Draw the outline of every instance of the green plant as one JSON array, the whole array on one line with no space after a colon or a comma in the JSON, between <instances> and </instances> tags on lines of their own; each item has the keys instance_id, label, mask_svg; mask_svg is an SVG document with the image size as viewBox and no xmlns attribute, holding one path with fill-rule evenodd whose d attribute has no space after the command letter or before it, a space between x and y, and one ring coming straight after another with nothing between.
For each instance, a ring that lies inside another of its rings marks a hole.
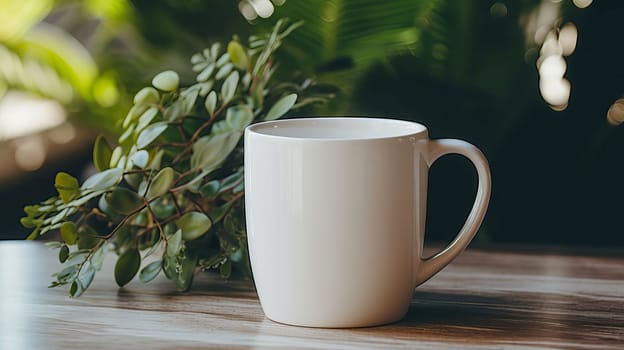
<instances>
[{"instance_id":1,"label":"green plant","mask_svg":"<svg viewBox=\"0 0 624 350\"><path fill-rule=\"evenodd\" d=\"M121 123L123 131L115 148L111 147L103 136L98 137L93 148L93 162L99 171L80 184L77 179L66 173L58 173L55 179L58 196L25 208L26 217L21 219L22 225L34 229L28 238L33 239L52 231L59 230L62 241L48 243L59 250L59 259L64 268L56 274L51 287L70 284L70 296L79 296L87 289L101 265L106 252L113 249L119 256L115 268L115 280L122 287L138 274L142 282L149 282L162 271L181 291L189 288L197 266L202 270L218 269L224 278L234 273L250 275L243 212L243 153L241 138L244 128L252 122L279 118L294 109L330 96L309 94L310 79L300 84L289 82L274 84L271 79L277 69L272 58L284 38L301 23L287 24L281 19L270 34L251 36L247 49L236 39L230 42L224 53L219 42L191 57L197 81L186 87L180 87L180 78L175 71L165 71L155 76L151 86L141 89L134 98L134 105ZM305 91L310 95L306 98L300 96Z\"/></svg>"}]
</instances>

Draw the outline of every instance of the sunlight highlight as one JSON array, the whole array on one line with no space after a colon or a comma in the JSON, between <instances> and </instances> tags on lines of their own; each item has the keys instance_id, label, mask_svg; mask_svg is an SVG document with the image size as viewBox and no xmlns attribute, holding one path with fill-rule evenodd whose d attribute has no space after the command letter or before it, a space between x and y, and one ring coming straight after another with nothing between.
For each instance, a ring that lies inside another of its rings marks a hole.
<instances>
[{"instance_id":1,"label":"sunlight highlight","mask_svg":"<svg viewBox=\"0 0 624 350\"><path fill-rule=\"evenodd\" d=\"M34 97L23 93L15 92L8 92L0 101L0 141L10 140L50 129L60 125L66 121L66 112L58 102Z\"/></svg>"}]
</instances>

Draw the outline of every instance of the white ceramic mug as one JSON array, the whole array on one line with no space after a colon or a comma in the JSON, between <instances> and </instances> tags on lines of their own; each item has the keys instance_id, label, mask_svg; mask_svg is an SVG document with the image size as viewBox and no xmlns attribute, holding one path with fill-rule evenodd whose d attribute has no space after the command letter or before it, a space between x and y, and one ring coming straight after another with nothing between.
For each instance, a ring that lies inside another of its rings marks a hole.
<instances>
[{"instance_id":1,"label":"white ceramic mug","mask_svg":"<svg viewBox=\"0 0 624 350\"><path fill-rule=\"evenodd\" d=\"M308 118L265 122L252 125L245 130L245 199L248 242L253 275L261 305L268 318L281 323L317 327L350 327L371 326L394 322L404 317L410 305L414 288L431 277L452 261L471 241L484 217L490 197L491 177L486 159L476 147L464 141L447 139L430 140L425 126L407 121L367 118ZM446 249L430 258L422 257L425 221L428 172L431 165L439 156L454 152L466 157L475 165L478 175L478 186L475 203L464 226L455 239Z\"/></svg>"}]
</instances>

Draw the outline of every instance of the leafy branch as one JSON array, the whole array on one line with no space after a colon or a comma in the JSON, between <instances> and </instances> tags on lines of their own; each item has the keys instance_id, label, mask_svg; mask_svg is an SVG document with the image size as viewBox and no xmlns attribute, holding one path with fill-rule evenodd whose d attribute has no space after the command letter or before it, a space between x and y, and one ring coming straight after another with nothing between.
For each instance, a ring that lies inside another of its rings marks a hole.
<instances>
[{"instance_id":1,"label":"leafy branch","mask_svg":"<svg viewBox=\"0 0 624 350\"><path fill-rule=\"evenodd\" d=\"M280 118L295 107L332 98L328 95L309 93L312 84L309 79L302 82L273 83L275 68L273 57L285 37L301 24L279 20L271 33L250 37L247 48L235 38L223 49L219 42L191 57L191 63L196 74L195 83L181 87L179 75L173 71L161 72L154 77L151 85L140 90L134 97L134 104L121 123L123 131L113 148L102 135L96 139L93 150L93 163L99 171L81 183L68 173L58 173L54 182L59 195L24 209L26 216L21 219L23 225L33 230L27 239L35 239L52 231L59 231L63 242L49 242L50 247L59 249L59 259L64 268L55 275L51 287L70 285L70 296L79 296L88 288L108 251L113 250L119 255L115 267L115 280L119 286L124 286L138 274L141 281L149 282L162 271L182 291L190 287L197 266L202 270L217 269L226 278L233 274L248 276L250 272L246 242L243 203L244 193L242 143L243 129L254 122Z\"/></svg>"}]
</instances>

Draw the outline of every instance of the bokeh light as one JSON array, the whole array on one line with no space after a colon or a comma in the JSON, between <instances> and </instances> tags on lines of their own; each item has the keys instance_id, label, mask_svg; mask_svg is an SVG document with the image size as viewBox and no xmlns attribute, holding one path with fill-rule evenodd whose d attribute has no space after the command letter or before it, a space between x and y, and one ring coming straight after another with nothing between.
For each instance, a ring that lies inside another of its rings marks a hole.
<instances>
[{"instance_id":1,"label":"bokeh light","mask_svg":"<svg viewBox=\"0 0 624 350\"><path fill-rule=\"evenodd\" d=\"M503 17L507 16L508 12L508 8L505 4L500 2L495 2L490 8L490 15L493 17Z\"/></svg>"},{"instance_id":2,"label":"bokeh light","mask_svg":"<svg viewBox=\"0 0 624 350\"><path fill-rule=\"evenodd\" d=\"M18 138L53 128L64 123L66 119L66 112L58 102L46 99L39 98L24 93L9 91L0 101L0 140L9 140Z\"/></svg>"},{"instance_id":3,"label":"bokeh light","mask_svg":"<svg viewBox=\"0 0 624 350\"><path fill-rule=\"evenodd\" d=\"M567 106L570 95L571 89L571 85L569 81L565 79L561 78L548 78L544 79L541 79L539 85L542 96L547 103L551 105L556 110L560 110L562 106Z\"/></svg>"},{"instance_id":4,"label":"bokeh light","mask_svg":"<svg viewBox=\"0 0 624 350\"><path fill-rule=\"evenodd\" d=\"M571 55L574 51L576 47L578 38L578 31L576 26L572 23L567 23L559 30L559 36L558 40L562 55L567 56Z\"/></svg>"},{"instance_id":5,"label":"bokeh light","mask_svg":"<svg viewBox=\"0 0 624 350\"><path fill-rule=\"evenodd\" d=\"M543 0L540 4L525 20L525 27L527 38L533 38L535 44L540 45L539 54L536 60L536 64L539 75L539 89L543 99L556 111L562 111L566 109L569 103L571 83L564 77L567 69L566 57L572 55L576 49L578 38L578 30L575 24L570 22L561 25L561 1ZM535 58L533 49L529 48L525 54L525 59ZM585 1L580 5L589 6L590 1ZM528 40L527 45L532 46Z\"/></svg>"},{"instance_id":6,"label":"bokeh light","mask_svg":"<svg viewBox=\"0 0 624 350\"><path fill-rule=\"evenodd\" d=\"M539 73L541 79L561 79L565 73L566 69L566 63L562 56L558 55L550 55L543 59L539 67Z\"/></svg>"},{"instance_id":7,"label":"bokeh light","mask_svg":"<svg viewBox=\"0 0 624 350\"><path fill-rule=\"evenodd\" d=\"M573 0L574 5L579 8L586 8L592 4L593 0Z\"/></svg>"},{"instance_id":8,"label":"bokeh light","mask_svg":"<svg viewBox=\"0 0 624 350\"><path fill-rule=\"evenodd\" d=\"M620 98L613 103L610 107L607 113L607 120L610 124L615 125L621 125L624 121L624 98Z\"/></svg>"},{"instance_id":9,"label":"bokeh light","mask_svg":"<svg viewBox=\"0 0 624 350\"><path fill-rule=\"evenodd\" d=\"M15 161L19 168L28 171L34 171L40 168L44 163L46 156L46 149L43 141L41 135L33 135L26 138L18 140L16 143Z\"/></svg>"}]
</instances>

